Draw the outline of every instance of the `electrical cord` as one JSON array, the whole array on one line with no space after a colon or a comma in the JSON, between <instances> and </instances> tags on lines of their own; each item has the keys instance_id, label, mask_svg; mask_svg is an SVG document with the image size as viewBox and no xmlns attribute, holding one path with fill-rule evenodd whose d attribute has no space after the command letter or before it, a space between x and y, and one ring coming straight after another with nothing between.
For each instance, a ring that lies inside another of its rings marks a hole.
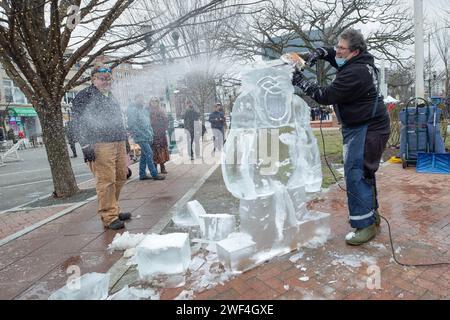
<instances>
[{"instance_id":1,"label":"electrical cord","mask_svg":"<svg viewBox=\"0 0 450 320\"><path fill-rule=\"evenodd\" d=\"M394 248L394 245L391 231L391 227L388 219L381 215L379 216L387 223L391 250L394 261L398 264L402 266L411 267L423 267L428 266L426 267L435 266L446 266L450 265L450 262L427 263L423 264L413 264L400 262L396 256ZM340 189L349 194L359 201L363 206L367 206L360 198L343 188L340 184L331 166L328 161L326 154L325 140L322 128L322 115L320 118L320 130L322 141L323 151L323 155L326 163L331 173ZM373 209L366 207L370 211L374 210Z\"/></svg>"}]
</instances>

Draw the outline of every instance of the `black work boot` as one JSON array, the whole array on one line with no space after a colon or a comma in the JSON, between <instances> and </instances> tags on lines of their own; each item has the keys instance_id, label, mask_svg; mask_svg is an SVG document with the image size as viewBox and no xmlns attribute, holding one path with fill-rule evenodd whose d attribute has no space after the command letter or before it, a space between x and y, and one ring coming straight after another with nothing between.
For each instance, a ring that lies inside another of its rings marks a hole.
<instances>
[{"instance_id":1,"label":"black work boot","mask_svg":"<svg viewBox=\"0 0 450 320\"><path fill-rule=\"evenodd\" d=\"M118 230L124 228L125 226L124 222L119 219L116 219L107 226L108 229L114 230Z\"/></svg>"},{"instance_id":2,"label":"black work boot","mask_svg":"<svg viewBox=\"0 0 450 320\"><path fill-rule=\"evenodd\" d=\"M119 213L119 220L124 221L130 219L132 215L131 214L130 212L121 212L123 213Z\"/></svg>"}]
</instances>

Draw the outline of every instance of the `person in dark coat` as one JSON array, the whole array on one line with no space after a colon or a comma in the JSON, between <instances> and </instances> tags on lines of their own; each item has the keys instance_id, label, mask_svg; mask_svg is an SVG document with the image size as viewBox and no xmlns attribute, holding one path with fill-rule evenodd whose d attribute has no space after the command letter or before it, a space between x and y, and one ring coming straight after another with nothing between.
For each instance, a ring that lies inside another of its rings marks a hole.
<instances>
[{"instance_id":1,"label":"person in dark coat","mask_svg":"<svg viewBox=\"0 0 450 320\"><path fill-rule=\"evenodd\" d=\"M194 157L193 145L195 142L195 156L198 157L200 156L200 147L201 127L201 123L199 123L200 115L195 109L191 101L187 101L187 108L183 118L184 120L184 127L187 134L187 141L188 153L193 161ZM200 126L200 129L197 127Z\"/></svg>"},{"instance_id":2,"label":"person in dark coat","mask_svg":"<svg viewBox=\"0 0 450 320\"><path fill-rule=\"evenodd\" d=\"M161 107L159 99L156 97L152 97L149 104L150 112L150 119L154 134L153 139L152 145L153 155L153 159L155 166L160 165L160 173L164 174L168 173L165 166L165 163L170 160L169 153L168 143L167 138L167 132L169 125L169 120L163 108Z\"/></svg>"},{"instance_id":3,"label":"person in dark coat","mask_svg":"<svg viewBox=\"0 0 450 320\"><path fill-rule=\"evenodd\" d=\"M221 104L220 103L216 103L214 112L212 112L209 116L209 121L211 124L211 126L213 134L214 146L213 153L216 151L221 151L224 141L224 135L225 117L224 113L221 108Z\"/></svg>"},{"instance_id":4,"label":"person in dark coat","mask_svg":"<svg viewBox=\"0 0 450 320\"><path fill-rule=\"evenodd\" d=\"M74 125L79 142L82 148L84 159L89 166L95 178L98 201L98 213L105 227L114 230L124 228L124 221L130 218L131 214L126 212L120 213L119 200L120 192L127 179L127 161L126 146L127 134L120 106L118 102L111 92L112 70L104 66L95 66L91 72L92 85L79 92L74 99L72 108Z\"/></svg>"},{"instance_id":5,"label":"person in dark coat","mask_svg":"<svg viewBox=\"0 0 450 320\"><path fill-rule=\"evenodd\" d=\"M374 64L374 57L368 52L364 38L359 31L350 29L343 32L339 37L339 42L335 48L318 48L311 52L302 56L312 65L317 59L327 60L337 71L337 75L330 85L321 87L316 83L306 79L302 72L296 69L293 76L293 85L298 86L304 94L311 97L317 102L323 105L334 105L336 114L342 126L342 130L344 149L344 169L346 182L350 224L355 230L346 236L346 243L352 245L360 245L374 238L380 223L378 209L377 192L375 174L379 167L380 160L390 135L390 120L381 95L377 69Z\"/></svg>"}]
</instances>

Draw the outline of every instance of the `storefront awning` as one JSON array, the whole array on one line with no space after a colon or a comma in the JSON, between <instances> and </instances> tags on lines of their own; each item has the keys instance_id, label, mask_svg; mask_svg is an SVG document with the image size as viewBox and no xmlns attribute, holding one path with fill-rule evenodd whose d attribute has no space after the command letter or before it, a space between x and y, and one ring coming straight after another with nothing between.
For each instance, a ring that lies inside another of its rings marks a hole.
<instances>
[{"instance_id":1,"label":"storefront awning","mask_svg":"<svg viewBox=\"0 0 450 320\"><path fill-rule=\"evenodd\" d=\"M38 115L33 107L14 107L8 109L8 113L10 116L19 117L35 117Z\"/></svg>"}]
</instances>

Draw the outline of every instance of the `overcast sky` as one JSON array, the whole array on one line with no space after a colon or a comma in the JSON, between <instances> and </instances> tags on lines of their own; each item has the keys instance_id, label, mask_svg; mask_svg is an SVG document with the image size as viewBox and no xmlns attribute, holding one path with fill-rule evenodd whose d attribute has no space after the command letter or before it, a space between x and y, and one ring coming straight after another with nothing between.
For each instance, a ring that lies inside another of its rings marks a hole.
<instances>
[{"instance_id":1,"label":"overcast sky","mask_svg":"<svg viewBox=\"0 0 450 320\"><path fill-rule=\"evenodd\" d=\"M424 5L424 9L427 20L435 19L437 16L441 23L443 22L443 17L445 13L444 10L450 11L450 0L425 0L423 1ZM415 0L409 0L411 6L413 7L414 1Z\"/></svg>"}]
</instances>

